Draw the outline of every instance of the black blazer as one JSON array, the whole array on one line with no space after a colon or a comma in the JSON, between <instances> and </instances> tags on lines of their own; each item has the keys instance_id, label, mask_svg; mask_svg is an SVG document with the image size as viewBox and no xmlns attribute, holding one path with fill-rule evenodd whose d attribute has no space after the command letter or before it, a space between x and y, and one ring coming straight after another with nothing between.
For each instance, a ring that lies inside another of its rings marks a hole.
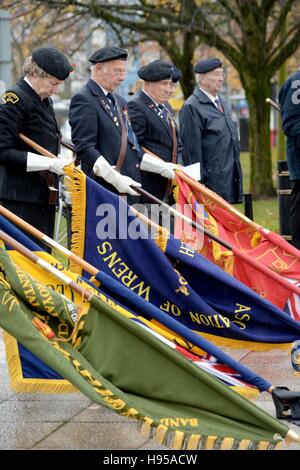
<instances>
[{"instance_id":1,"label":"black blazer","mask_svg":"<svg viewBox=\"0 0 300 470\"><path fill-rule=\"evenodd\" d=\"M60 134L59 128L54 113L51 99L42 100L27 82L22 79L3 95L0 107L0 198L17 201L47 204L49 197L49 191L45 172L26 172L27 160L27 151L38 153L20 140L17 134L22 133L54 154L58 153ZM53 176L56 186L58 177Z\"/></svg>"},{"instance_id":2,"label":"black blazer","mask_svg":"<svg viewBox=\"0 0 300 470\"><path fill-rule=\"evenodd\" d=\"M81 168L87 175L112 191L117 192L111 185L109 185L101 178L96 177L93 171L93 166L98 157L101 155L112 165L116 165L119 154L121 143L122 128L116 111L100 87L95 81L90 79L87 83L78 93L74 95L71 101L69 119L72 131L72 140L75 146L76 152L78 157L81 162ZM121 170L121 173L132 178L136 181L141 182L140 169L140 159L144 152L140 152L137 140L133 133L127 111L127 102L115 93L114 96L117 101L125 124L128 130L127 148L124 163Z\"/></svg>"},{"instance_id":3,"label":"black blazer","mask_svg":"<svg viewBox=\"0 0 300 470\"><path fill-rule=\"evenodd\" d=\"M148 96L142 90L132 97L128 103L128 110L133 129L138 139L139 145L154 153L166 162L172 162L172 156L173 140L171 127L166 120L161 117L157 107L149 96ZM156 174L142 171L142 185L144 189L153 194L160 199L164 197L168 183L168 179ZM175 127L177 139L177 161L180 161L182 150L181 142L177 125L174 119L172 108L167 104L169 116L173 121Z\"/></svg>"}]
</instances>

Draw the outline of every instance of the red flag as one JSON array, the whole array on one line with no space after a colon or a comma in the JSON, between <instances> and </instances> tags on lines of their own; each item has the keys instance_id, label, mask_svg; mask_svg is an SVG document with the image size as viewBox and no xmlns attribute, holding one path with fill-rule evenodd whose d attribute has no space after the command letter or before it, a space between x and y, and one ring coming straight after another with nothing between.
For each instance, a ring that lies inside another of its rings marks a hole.
<instances>
[{"instance_id":1,"label":"red flag","mask_svg":"<svg viewBox=\"0 0 300 470\"><path fill-rule=\"evenodd\" d=\"M245 217L240 217L232 207L229 212L226 208L227 203L217 195L205 188L205 195L201 190L202 185L198 184L199 189L195 189L194 184L190 185L177 173L176 178L178 186L177 199L177 209L234 247L248 254L253 259L295 283L300 279L300 253L277 234L270 232L258 226L249 225ZM287 289L235 256L231 251L200 233L194 228L187 224L183 225L177 218L175 226L175 236L180 238L199 252L208 259L247 285L257 293L282 309L286 309L294 318L300 320L300 304L298 296L293 294Z\"/></svg>"}]
</instances>

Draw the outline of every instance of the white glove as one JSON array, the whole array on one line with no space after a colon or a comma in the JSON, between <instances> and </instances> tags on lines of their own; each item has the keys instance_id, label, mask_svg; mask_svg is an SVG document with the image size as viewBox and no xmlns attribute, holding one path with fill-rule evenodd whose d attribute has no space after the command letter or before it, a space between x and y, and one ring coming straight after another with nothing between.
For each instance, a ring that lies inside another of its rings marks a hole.
<instances>
[{"instance_id":1,"label":"white glove","mask_svg":"<svg viewBox=\"0 0 300 470\"><path fill-rule=\"evenodd\" d=\"M58 175L63 175L64 171L63 169L66 165L70 164L73 160L72 158L67 158L59 154L57 158L44 157L44 156L30 152L27 152L27 172L31 172L47 170L52 172Z\"/></svg>"},{"instance_id":2,"label":"white glove","mask_svg":"<svg viewBox=\"0 0 300 470\"><path fill-rule=\"evenodd\" d=\"M107 161L102 155L96 161L93 166L93 170L96 176L101 177L107 182L116 188L119 193L126 193L135 196L140 195L131 188L131 186L141 187L141 184L135 181L131 178L123 175L114 169Z\"/></svg>"},{"instance_id":3,"label":"white glove","mask_svg":"<svg viewBox=\"0 0 300 470\"><path fill-rule=\"evenodd\" d=\"M143 156L140 166L140 169L146 171L157 173L166 178L170 179L174 179L175 177L174 169L180 168L179 167L179 165L163 161L147 153L146 152Z\"/></svg>"}]
</instances>

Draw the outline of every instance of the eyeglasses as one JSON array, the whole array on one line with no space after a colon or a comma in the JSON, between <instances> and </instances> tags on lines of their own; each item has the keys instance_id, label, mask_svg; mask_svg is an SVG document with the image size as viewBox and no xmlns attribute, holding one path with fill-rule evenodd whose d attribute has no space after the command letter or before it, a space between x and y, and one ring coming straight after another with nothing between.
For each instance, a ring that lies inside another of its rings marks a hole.
<instances>
[{"instance_id":1,"label":"eyeglasses","mask_svg":"<svg viewBox=\"0 0 300 470\"><path fill-rule=\"evenodd\" d=\"M113 70L114 77L115 76L117 77L120 76L126 77L127 75L127 71L119 69L117 69Z\"/></svg>"},{"instance_id":2,"label":"eyeglasses","mask_svg":"<svg viewBox=\"0 0 300 470\"><path fill-rule=\"evenodd\" d=\"M173 89L176 89L177 88L179 84L177 83L171 82L173 81L167 81L167 80L165 81L163 80L161 81L164 86L168 86Z\"/></svg>"}]
</instances>

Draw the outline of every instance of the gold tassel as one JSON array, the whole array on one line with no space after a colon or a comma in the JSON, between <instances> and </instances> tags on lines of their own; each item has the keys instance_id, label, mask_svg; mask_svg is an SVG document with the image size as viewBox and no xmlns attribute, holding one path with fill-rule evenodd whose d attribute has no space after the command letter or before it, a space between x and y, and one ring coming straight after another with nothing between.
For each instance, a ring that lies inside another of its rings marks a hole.
<instances>
[{"instance_id":1,"label":"gold tassel","mask_svg":"<svg viewBox=\"0 0 300 470\"><path fill-rule=\"evenodd\" d=\"M220 448L220 450L231 450L234 444L234 438L228 438L228 437L223 439Z\"/></svg>"},{"instance_id":2,"label":"gold tassel","mask_svg":"<svg viewBox=\"0 0 300 470\"><path fill-rule=\"evenodd\" d=\"M249 446L250 446L252 441L247 439L242 439L239 444L238 450L248 450Z\"/></svg>"},{"instance_id":3,"label":"gold tassel","mask_svg":"<svg viewBox=\"0 0 300 470\"><path fill-rule=\"evenodd\" d=\"M257 448L257 450L267 450L269 446L270 443L267 441L259 441Z\"/></svg>"},{"instance_id":4,"label":"gold tassel","mask_svg":"<svg viewBox=\"0 0 300 470\"><path fill-rule=\"evenodd\" d=\"M85 230L86 222L86 175L81 170L77 169L73 166L69 166L65 168L65 174L68 176L65 179L67 190L70 193L72 202L72 252L84 259ZM70 270L80 275L82 274L82 267L71 260L70 263Z\"/></svg>"},{"instance_id":5,"label":"gold tassel","mask_svg":"<svg viewBox=\"0 0 300 470\"><path fill-rule=\"evenodd\" d=\"M162 444L164 443L165 437L168 430L168 427L165 426L161 424L156 428L155 432L155 436L159 443Z\"/></svg>"},{"instance_id":6,"label":"gold tassel","mask_svg":"<svg viewBox=\"0 0 300 470\"><path fill-rule=\"evenodd\" d=\"M234 349L244 349L250 351L262 351L260 352L276 350L278 349L281 350L286 350L291 348L291 343L283 343L279 344L275 343L259 343L247 341L243 341L230 338L221 337L201 332L201 336L202 336L209 340L218 346L222 346ZM200 335L200 332L193 330L196 333Z\"/></svg>"},{"instance_id":7,"label":"gold tassel","mask_svg":"<svg viewBox=\"0 0 300 470\"><path fill-rule=\"evenodd\" d=\"M178 202L179 186L180 185L175 185L173 188L173 197L176 203L177 202Z\"/></svg>"},{"instance_id":8,"label":"gold tassel","mask_svg":"<svg viewBox=\"0 0 300 470\"><path fill-rule=\"evenodd\" d=\"M282 450L283 445L283 441L279 441L274 447L274 450Z\"/></svg>"},{"instance_id":9,"label":"gold tassel","mask_svg":"<svg viewBox=\"0 0 300 470\"><path fill-rule=\"evenodd\" d=\"M151 425L147 422L143 422L140 429L140 434L141 432L142 437L146 438L150 438L151 436L151 429L152 429Z\"/></svg>"},{"instance_id":10,"label":"gold tassel","mask_svg":"<svg viewBox=\"0 0 300 470\"><path fill-rule=\"evenodd\" d=\"M193 434L191 434L188 440L187 446L187 450L197 450L198 448L199 443L201 438L201 435Z\"/></svg>"},{"instance_id":11,"label":"gold tassel","mask_svg":"<svg viewBox=\"0 0 300 470\"><path fill-rule=\"evenodd\" d=\"M174 434L174 437L172 443L172 449L175 450L180 450L182 447L183 442L185 435L185 433L181 431L176 430Z\"/></svg>"},{"instance_id":12,"label":"gold tassel","mask_svg":"<svg viewBox=\"0 0 300 470\"><path fill-rule=\"evenodd\" d=\"M160 229L156 231L154 238L154 240L156 244L160 249L163 253L165 253L167 244L169 240L169 234L168 230L161 227L161 231Z\"/></svg>"},{"instance_id":13,"label":"gold tassel","mask_svg":"<svg viewBox=\"0 0 300 470\"><path fill-rule=\"evenodd\" d=\"M205 450L212 450L214 449L215 441L217 440L217 436L208 436L206 440L205 446Z\"/></svg>"}]
</instances>

